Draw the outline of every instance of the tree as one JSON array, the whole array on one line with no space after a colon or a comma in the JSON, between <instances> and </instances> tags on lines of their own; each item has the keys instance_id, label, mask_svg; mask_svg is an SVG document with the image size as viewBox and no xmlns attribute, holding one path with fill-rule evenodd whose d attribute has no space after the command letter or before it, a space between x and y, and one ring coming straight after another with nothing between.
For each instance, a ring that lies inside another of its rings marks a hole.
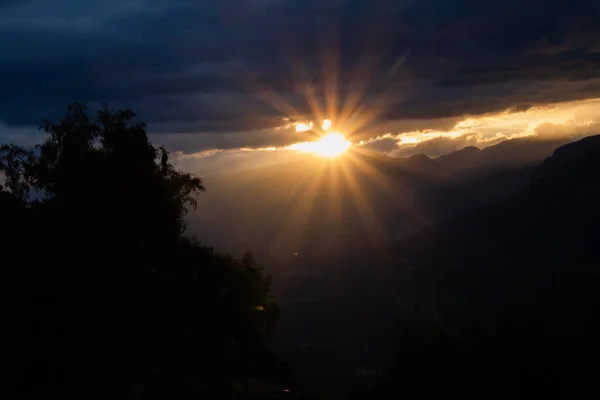
<instances>
[{"instance_id":1,"label":"tree","mask_svg":"<svg viewBox=\"0 0 600 400\"><path fill-rule=\"evenodd\" d=\"M250 375L263 379L286 380L286 375L274 376L280 361L267 347L267 340L277 316L277 308L270 296L270 280L263 278L250 255L240 261L213 251L184 236L186 212L197 207L197 194L205 189L200 178L174 169L164 147L156 148L148 141L145 124L136 122L134 113L129 110L112 111L106 106L97 113L96 122L89 119L85 105L73 104L56 124L45 120L41 127L49 136L42 144L31 150L9 145L0 146L0 169L6 176L6 190L0 191L1 236L4 246L2 258L2 288L3 342L9 355L4 361L11 364L11 383L20 386L21 393L60 397L98 395L118 397L134 393L140 399L166 392L171 397L185 397L216 390L220 397L226 397L236 379Z\"/></svg>"}]
</instances>

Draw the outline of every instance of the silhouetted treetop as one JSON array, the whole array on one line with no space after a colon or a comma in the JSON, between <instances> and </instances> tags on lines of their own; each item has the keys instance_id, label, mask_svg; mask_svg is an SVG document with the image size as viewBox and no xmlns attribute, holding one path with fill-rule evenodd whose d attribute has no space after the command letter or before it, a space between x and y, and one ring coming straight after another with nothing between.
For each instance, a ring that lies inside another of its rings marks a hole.
<instances>
[{"instance_id":1,"label":"silhouetted treetop","mask_svg":"<svg viewBox=\"0 0 600 400\"><path fill-rule=\"evenodd\" d=\"M195 398L210 393L213 398L230 398L235 381L247 377L288 379L277 358L266 346L279 312L270 294L270 279L264 279L250 254L239 260L204 247L184 235L186 212L197 207L197 195L204 190L202 179L174 168L164 147L155 147L149 142L145 124L136 122L133 111L102 108L93 121L82 104L72 104L58 122L44 121L41 127L49 136L32 150L12 145L0 145L0 170L6 176L5 189L0 190L0 241L4 250L0 260L0 329L3 359L11 373L10 384L17 386L24 397L124 398L136 392L135 398Z\"/></svg>"},{"instance_id":2,"label":"silhouetted treetop","mask_svg":"<svg viewBox=\"0 0 600 400\"><path fill-rule=\"evenodd\" d=\"M71 227L97 240L100 233L110 230L110 235L118 234L129 243L168 246L173 244L185 229L184 217L187 211L197 205L197 194L204 189L201 178L176 170L169 161L169 153L162 147L156 148L149 142L145 124L136 122L134 113L129 110L112 111L106 106L97 113L95 122L91 120L86 111L86 107L80 104L74 104L68 107L66 115L55 123L45 120L40 128L50 135L42 144L31 150L12 145L5 145L0 148L0 167L6 174L6 186L16 196L28 204L39 203L56 208L69 215ZM95 226L80 222L91 218L96 221Z\"/></svg>"},{"instance_id":3,"label":"silhouetted treetop","mask_svg":"<svg viewBox=\"0 0 600 400\"><path fill-rule=\"evenodd\" d=\"M91 120L84 105L75 103L68 107L66 115L56 123L45 120L40 128L49 134L48 138L33 150L28 150L12 145L5 145L0 148L0 167L7 176L7 187L17 196L25 200L31 199L31 191L42 193L45 199L73 204L79 201L96 202L127 194L148 200L148 196L157 196L164 201L172 201L172 213L178 217L178 223L183 223L183 216L189 207L196 207L196 194L204 189L201 179L192 175L175 170L169 161L169 153L162 147L156 148L149 142L146 131L146 124L135 122L135 113L130 110L111 111L107 106L97 112L96 121Z\"/></svg>"}]
</instances>

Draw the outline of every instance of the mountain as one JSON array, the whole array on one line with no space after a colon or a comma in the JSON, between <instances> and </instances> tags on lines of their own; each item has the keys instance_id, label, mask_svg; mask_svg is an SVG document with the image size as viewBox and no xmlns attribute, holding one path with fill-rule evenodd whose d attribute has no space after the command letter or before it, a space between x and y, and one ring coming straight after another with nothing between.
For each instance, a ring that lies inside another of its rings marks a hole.
<instances>
[{"instance_id":1,"label":"mountain","mask_svg":"<svg viewBox=\"0 0 600 400\"><path fill-rule=\"evenodd\" d=\"M465 329L485 342L488 375L503 374L514 379L512 389L520 390L527 385L535 386L539 394L545 391L569 395L569 391L587 388L598 370L596 360L600 353L600 255L597 244L600 231L600 136L593 136L561 147L531 174L531 180L525 189L499 203L479 208L452 218L405 241L396 250L398 289L404 301L414 304L451 329Z\"/></svg>"},{"instance_id":2,"label":"mountain","mask_svg":"<svg viewBox=\"0 0 600 400\"><path fill-rule=\"evenodd\" d=\"M426 177L430 183L423 188L420 200L425 209L424 213L433 221L438 222L453 215L468 211L481 205L493 203L518 192L529 182L530 174L557 148L567 143L567 139L547 140L536 138L521 138L506 141L480 150L475 147L469 147L429 161L427 165L427 172L421 167L421 176Z\"/></svg>"},{"instance_id":3,"label":"mountain","mask_svg":"<svg viewBox=\"0 0 600 400\"><path fill-rule=\"evenodd\" d=\"M435 160L438 164L437 169L444 177L477 168L481 168L486 163L485 152L476 147L470 146L461 150L453 152L449 154L441 156Z\"/></svg>"},{"instance_id":4,"label":"mountain","mask_svg":"<svg viewBox=\"0 0 600 400\"><path fill-rule=\"evenodd\" d=\"M533 171L527 186L524 190L497 204L479 208L454 217L444 223L426 230L404 242L401 251L404 256L418 260L418 275L425 278L429 272L451 276L449 265L460 264L461 271L471 268L478 272L478 265L491 261L495 264L521 265L534 256L556 264L564 261L575 255L580 259L598 256L592 243L600 216L597 206L600 194L600 136L593 136L564 146L556 150L553 155ZM501 274L508 270L506 266L501 266ZM485 273L489 278L491 269L487 268Z\"/></svg>"},{"instance_id":5,"label":"mountain","mask_svg":"<svg viewBox=\"0 0 600 400\"><path fill-rule=\"evenodd\" d=\"M536 137L527 137L503 141L498 144L481 149L471 146L434 159L421 154L402 160L408 168L425 172L431 177L452 182L477 178L509 170L514 170L536 166L547 158L557 148L569 142L569 139L558 139L548 140Z\"/></svg>"},{"instance_id":6,"label":"mountain","mask_svg":"<svg viewBox=\"0 0 600 400\"><path fill-rule=\"evenodd\" d=\"M395 252L390 258L395 266L396 294L401 308L398 312L399 334L389 352L394 354L390 369L385 372L373 398L398 398L400 394L417 390L422 394L436 394L443 390L445 395L460 394L462 398L491 398L552 396L560 398L583 397L597 390L598 360L600 352L600 253L596 247L600 232L600 136L594 136L560 147L539 166L533 169L525 187L502 201L463 213L392 246Z\"/></svg>"},{"instance_id":7,"label":"mountain","mask_svg":"<svg viewBox=\"0 0 600 400\"><path fill-rule=\"evenodd\" d=\"M478 150L470 148L442 158L434 159L421 155L403 159L396 159L358 149L337 159L329 160L306 156L300 161L206 178L207 192L200 197L197 212L188 216L189 228L206 244L238 254L250 248L274 279L274 293L283 311L276 335L276 346L295 367L300 378L315 385L315 391L330 394L330 398L340 397L339 388L353 386L386 358L399 305L397 281L407 274L393 262L398 256L396 247L399 240L443 220L452 214L500 200L522 189L529 181L529 175L542 160L540 154L550 155L554 149L534 140L514 141L496 150ZM530 160L524 156L526 151L511 153L514 148L525 149L541 145L544 150L532 150ZM450 159L461 165L448 174ZM491 155L506 154L501 163Z\"/></svg>"}]
</instances>

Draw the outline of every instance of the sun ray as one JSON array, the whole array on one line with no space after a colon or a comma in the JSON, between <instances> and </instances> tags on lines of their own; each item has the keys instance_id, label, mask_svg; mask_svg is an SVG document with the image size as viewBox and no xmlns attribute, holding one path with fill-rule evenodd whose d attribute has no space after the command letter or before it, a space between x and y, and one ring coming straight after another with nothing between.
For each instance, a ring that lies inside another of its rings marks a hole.
<instances>
[{"instance_id":1,"label":"sun ray","mask_svg":"<svg viewBox=\"0 0 600 400\"><path fill-rule=\"evenodd\" d=\"M268 254L272 255L277 253L281 246L285 246L289 250L297 251L311 210L319 192L319 185L322 187L325 169L325 165L321 164L317 169L315 174L310 177L305 183L299 185L290 193L289 200L288 214L282 218L279 225L274 233L273 240L270 244L267 250ZM290 242L286 244L282 243L282 238L289 238ZM301 195L295 196L299 191L301 191Z\"/></svg>"},{"instance_id":2,"label":"sun ray","mask_svg":"<svg viewBox=\"0 0 600 400\"><path fill-rule=\"evenodd\" d=\"M348 157L348 162L352 163L355 168L354 169L360 173L362 173L367 177L377 184L381 189L385 190L388 194L393 195L397 194L396 190L396 185L390 181L389 177L385 175L379 170L368 163L355 154L352 155L354 156Z\"/></svg>"},{"instance_id":3,"label":"sun ray","mask_svg":"<svg viewBox=\"0 0 600 400\"><path fill-rule=\"evenodd\" d=\"M278 44L279 51L283 55L289 71L292 73L291 80L294 86L294 92L302 96L307 104L313 119L322 120L325 118L324 111L319 104L315 95L313 79L310 78L310 74L306 71L305 64L301 60L306 59L305 55L302 54L296 46L289 45L294 42L294 38L290 37L284 35L275 39ZM304 113L300 113L296 115L301 115Z\"/></svg>"},{"instance_id":4,"label":"sun ray","mask_svg":"<svg viewBox=\"0 0 600 400\"><path fill-rule=\"evenodd\" d=\"M355 169L358 173L364 173L369 178L373 180L381 189L385 190L390 197L396 199L396 206L402 208L411 210L414 217L422 211L420 207L421 201L415 197L415 191L413 186L406 184L407 175L400 170L393 175L394 179L390 180L389 175L385 175L377 168L372 165L366 160L362 159L357 155L365 151L357 147L352 155L351 153L347 158L348 161L354 163ZM392 168L397 168L399 167L391 165Z\"/></svg>"},{"instance_id":5,"label":"sun ray","mask_svg":"<svg viewBox=\"0 0 600 400\"><path fill-rule=\"evenodd\" d=\"M259 73L246 67L245 71L240 71L234 78L239 86L249 93L262 101L276 111L287 117L291 117L300 115L300 112L280 94L259 78Z\"/></svg>"},{"instance_id":6,"label":"sun ray","mask_svg":"<svg viewBox=\"0 0 600 400\"><path fill-rule=\"evenodd\" d=\"M311 84L307 83L306 89L304 92L304 96L311 110L313 116L318 120L324 120L324 112L318 102L315 92L314 88Z\"/></svg>"},{"instance_id":7,"label":"sun ray","mask_svg":"<svg viewBox=\"0 0 600 400\"><path fill-rule=\"evenodd\" d=\"M328 189L327 194L328 212L333 222L333 226L336 228L334 240L340 240L344 232L344 222L343 218L344 212L344 208L341 196L341 190L340 167L337 163L332 163L328 165L329 173L327 189Z\"/></svg>"},{"instance_id":8,"label":"sun ray","mask_svg":"<svg viewBox=\"0 0 600 400\"><path fill-rule=\"evenodd\" d=\"M376 60L371 57L363 56L359 62L353 74L353 77L350 84L352 88L345 99L344 104L341 105L341 110L339 116L339 120L344 123L351 123L352 117L356 115L357 111L363 107L364 97L370 84L371 84L372 76L380 64L380 60ZM347 132L352 133L356 131L350 126L345 125L343 129Z\"/></svg>"},{"instance_id":9,"label":"sun ray","mask_svg":"<svg viewBox=\"0 0 600 400\"><path fill-rule=\"evenodd\" d=\"M353 87L341 108L339 119L342 122L349 121L351 116L359 106L359 105L368 85L370 78L370 74L367 62L363 62L359 66L351 83ZM345 131L349 131L349 127L344 126Z\"/></svg>"},{"instance_id":10,"label":"sun ray","mask_svg":"<svg viewBox=\"0 0 600 400\"><path fill-rule=\"evenodd\" d=\"M315 176L310 169L303 169L301 175L289 189L283 194L281 198L277 198L275 203L265 207L265 211L261 213L257 217L253 219L252 224L258 224L274 211L270 208L279 206L284 208L293 205L293 202L297 200L296 198L298 194L311 179L314 179Z\"/></svg>"},{"instance_id":11,"label":"sun ray","mask_svg":"<svg viewBox=\"0 0 600 400\"><path fill-rule=\"evenodd\" d=\"M400 90L402 82L392 82L386 89L375 95L373 99L363 101L362 103L348 119L350 125L345 128L348 131L353 133L359 131L366 126L372 123L389 110L392 103L397 102L408 95L405 90Z\"/></svg>"},{"instance_id":12,"label":"sun ray","mask_svg":"<svg viewBox=\"0 0 600 400\"><path fill-rule=\"evenodd\" d=\"M352 200L357 212L358 212L365 231L370 241L371 246L375 246L381 238L385 237L383 227L378 217L369 201L367 200L356 179L355 173L351 169L348 163L344 162L340 164L342 175L352 195Z\"/></svg>"},{"instance_id":13,"label":"sun ray","mask_svg":"<svg viewBox=\"0 0 600 400\"><path fill-rule=\"evenodd\" d=\"M398 205L405 205L404 200L408 194L406 186L400 179L391 179L389 174L384 174L380 169L381 167L377 168L370 164L368 161L361 158L361 149L356 149L353 153L348 155L347 160L348 162L353 164L354 170L358 173L362 173L367 178L373 181L381 189L386 192L386 195L398 200ZM398 168L395 166L390 164L388 168Z\"/></svg>"},{"instance_id":14,"label":"sun ray","mask_svg":"<svg viewBox=\"0 0 600 400\"><path fill-rule=\"evenodd\" d=\"M339 60L340 54L339 31L331 24L330 29L329 40L321 42L322 75L324 82L324 88L325 106L326 114L335 121L338 115L339 89Z\"/></svg>"}]
</instances>

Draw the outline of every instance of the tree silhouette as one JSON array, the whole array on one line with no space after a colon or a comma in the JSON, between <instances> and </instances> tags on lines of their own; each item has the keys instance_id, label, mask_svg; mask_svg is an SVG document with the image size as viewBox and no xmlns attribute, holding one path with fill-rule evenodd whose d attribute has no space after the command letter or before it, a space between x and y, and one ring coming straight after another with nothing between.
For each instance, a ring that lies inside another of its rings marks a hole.
<instances>
[{"instance_id":1,"label":"tree silhouette","mask_svg":"<svg viewBox=\"0 0 600 400\"><path fill-rule=\"evenodd\" d=\"M239 260L217 253L184 236L186 211L197 207L197 194L205 189L200 178L175 170L164 147L155 148L148 140L144 123L137 123L131 110L111 111L106 105L92 122L82 104L73 104L56 124L45 120L41 128L50 136L32 151L11 145L0 146L0 170L6 175L5 189L0 190L1 242L1 301L3 360L11 373L4 378L23 396L80 397L94 396L148 398L185 398L211 393L223 399L233 395L234 382L247 376L283 384L289 380L285 369L266 345L279 311L270 296L270 280L262 277L250 254Z\"/></svg>"}]
</instances>

